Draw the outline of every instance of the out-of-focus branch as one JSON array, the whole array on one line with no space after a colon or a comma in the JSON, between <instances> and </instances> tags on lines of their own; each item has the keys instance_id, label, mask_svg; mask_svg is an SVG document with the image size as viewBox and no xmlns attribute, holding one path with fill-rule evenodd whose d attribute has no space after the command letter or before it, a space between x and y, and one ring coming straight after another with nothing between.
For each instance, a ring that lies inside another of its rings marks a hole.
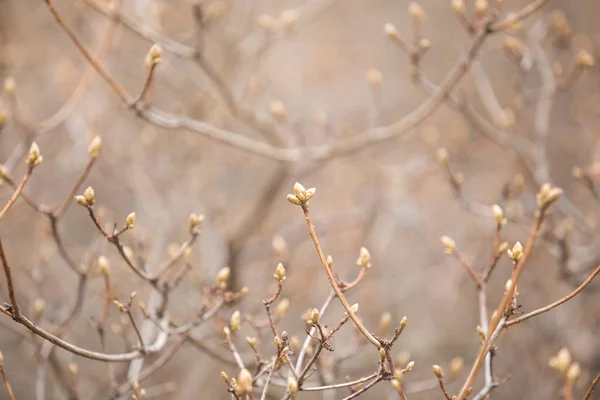
<instances>
[{"instance_id":1,"label":"out-of-focus branch","mask_svg":"<svg viewBox=\"0 0 600 400\"><path fill-rule=\"evenodd\" d=\"M165 129L172 129L183 128L206 136L220 142L257 155L281 161L292 162L313 160L320 161L357 152L369 146L395 138L420 123L434 111L464 76L487 36L491 33L489 24L476 35L466 53L446 76L435 93L412 112L390 126L374 128L348 139L329 145L290 149L283 149L218 128L206 123L188 118L171 115L152 107L146 108L138 106L137 113L150 122ZM82 43L54 6L52 0L45 1L51 13L76 46L107 82L123 102L130 105L133 100L131 96L95 58Z\"/></svg>"}]
</instances>

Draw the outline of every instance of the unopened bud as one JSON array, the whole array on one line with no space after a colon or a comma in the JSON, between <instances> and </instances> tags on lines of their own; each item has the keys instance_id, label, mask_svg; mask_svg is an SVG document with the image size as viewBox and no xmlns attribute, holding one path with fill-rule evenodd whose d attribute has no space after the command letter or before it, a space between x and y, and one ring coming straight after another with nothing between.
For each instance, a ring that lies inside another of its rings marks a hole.
<instances>
[{"instance_id":1,"label":"unopened bud","mask_svg":"<svg viewBox=\"0 0 600 400\"><path fill-rule=\"evenodd\" d=\"M282 283L286 278L286 272L285 268L282 263L279 263L276 268L276 273L275 271L274 277L278 282Z\"/></svg>"},{"instance_id":2,"label":"unopened bud","mask_svg":"<svg viewBox=\"0 0 600 400\"><path fill-rule=\"evenodd\" d=\"M310 316L310 320L309 323L313 325L316 325L319 321L320 317L320 313L318 309L314 308L311 312Z\"/></svg>"},{"instance_id":3,"label":"unopened bud","mask_svg":"<svg viewBox=\"0 0 600 400\"><path fill-rule=\"evenodd\" d=\"M410 361L407 365L406 368L405 368L407 372L412 370L414 367L415 363L414 361Z\"/></svg>"},{"instance_id":4,"label":"unopened bud","mask_svg":"<svg viewBox=\"0 0 600 400\"><path fill-rule=\"evenodd\" d=\"M550 359L549 365L558 372L562 374L566 374L572 362L572 358L570 353L567 348L561 348L555 356Z\"/></svg>"},{"instance_id":5,"label":"unopened bud","mask_svg":"<svg viewBox=\"0 0 600 400\"><path fill-rule=\"evenodd\" d=\"M218 287L223 290L227 288L228 281L231 273L231 269L228 267L224 267L217 273L216 280L217 287Z\"/></svg>"},{"instance_id":6,"label":"unopened bud","mask_svg":"<svg viewBox=\"0 0 600 400\"><path fill-rule=\"evenodd\" d=\"M444 373L442 368L438 365L434 365L433 364L432 369L436 377L440 380L444 377Z\"/></svg>"},{"instance_id":7,"label":"unopened bud","mask_svg":"<svg viewBox=\"0 0 600 400\"><path fill-rule=\"evenodd\" d=\"M230 326L232 331L237 331L240 329L241 325L241 317L240 312L241 311L237 310L233 312L233 313L230 320Z\"/></svg>"},{"instance_id":8,"label":"unopened bud","mask_svg":"<svg viewBox=\"0 0 600 400\"><path fill-rule=\"evenodd\" d=\"M36 142L33 142L30 147L30 149L25 161L26 165L34 167L38 166L43 160L43 158L40 152L40 148Z\"/></svg>"},{"instance_id":9,"label":"unopened bud","mask_svg":"<svg viewBox=\"0 0 600 400\"><path fill-rule=\"evenodd\" d=\"M270 104L269 108L272 115L277 121L281 122L285 121L286 117L287 114L285 105L279 100L275 100L270 103Z\"/></svg>"},{"instance_id":10,"label":"unopened bud","mask_svg":"<svg viewBox=\"0 0 600 400\"><path fill-rule=\"evenodd\" d=\"M238 395L244 396L251 393L253 384L252 383L252 376L250 372L245 368L240 371L238 378L238 384L239 388Z\"/></svg>"},{"instance_id":11,"label":"unopened bud","mask_svg":"<svg viewBox=\"0 0 600 400\"><path fill-rule=\"evenodd\" d=\"M397 39L399 36L399 34L396 27L392 24L390 23L386 23L384 26L384 31L389 38L392 39Z\"/></svg>"},{"instance_id":12,"label":"unopened bud","mask_svg":"<svg viewBox=\"0 0 600 400\"><path fill-rule=\"evenodd\" d=\"M400 393L402 390L402 386L401 381L395 378L390 381L390 382L393 387L396 391Z\"/></svg>"},{"instance_id":13,"label":"unopened bud","mask_svg":"<svg viewBox=\"0 0 600 400\"><path fill-rule=\"evenodd\" d=\"M404 315L400 322L400 329L404 329L406 327L407 323L407 317L405 316Z\"/></svg>"},{"instance_id":14,"label":"unopened bud","mask_svg":"<svg viewBox=\"0 0 600 400\"><path fill-rule=\"evenodd\" d=\"M276 28L276 22L273 18L273 17L267 14L261 14L257 19L257 25L266 32L268 33L272 33Z\"/></svg>"},{"instance_id":15,"label":"unopened bud","mask_svg":"<svg viewBox=\"0 0 600 400\"><path fill-rule=\"evenodd\" d=\"M280 15L280 20L283 27L288 30L291 30L295 28L299 17L299 14L297 10L293 9L288 9L283 11Z\"/></svg>"},{"instance_id":16,"label":"unopened bud","mask_svg":"<svg viewBox=\"0 0 600 400\"><path fill-rule=\"evenodd\" d=\"M455 241L451 238L447 236L442 236L440 239L444 247L444 252L447 254L453 254L456 250L456 245Z\"/></svg>"},{"instance_id":17,"label":"unopened bud","mask_svg":"<svg viewBox=\"0 0 600 400\"><path fill-rule=\"evenodd\" d=\"M73 376L77 376L79 369L78 371L78 366L75 362L71 361L73 362L69 362L68 367L70 372Z\"/></svg>"},{"instance_id":18,"label":"unopened bud","mask_svg":"<svg viewBox=\"0 0 600 400\"><path fill-rule=\"evenodd\" d=\"M381 315L381 316L379 324L379 332L384 333L388 331L390 327L392 318L391 313L387 312L386 312Z\"/></svg>"},{"instance_id":19,"label":"unopened bud","mask_svg":"<svg viewBox=\"0 0 600 400\"><path fill-rule=\"evenodd\" d=\"M371 256L369 252L365 247L361 247L357 261L357 265L362 268L366 268L367 269L371 267Z\"/></svg>"},{"instance_id":20,"label":"unopened bud","mask_svg":"<svg viewBox=\"0 0 600 400\"><path fill-rule=\"evenodd\" d=\"M296 379L292 376L289 376L287 382L289 392L293 395L297 393L298 391L298 383Z\"/></svg>"},{"instance_id":21,"label":"unopened bud","mask_svg":"<svg viewBox=\"0 0 600 400\"><path fill-rule=\"evenodd\" d=\"M465 5L463 0L452 0L451 5L452 9L458 14L464 14L465 12Z\"/></svg>"},{"instance_id":22,"label":"unopened bud","mask_svg":"<svg viewBox=\"0 0 600 400\"><path fill-rule=\"evenodd\" d=\"M287 312L289 308L290 303L289 299L285 298L278 303L276 310L277 315L281 318L283 318Z\"/></svg>"},{"instance_id":23,"label":"unopened bud","mask_svg":"<svg viewBox=\"0 0 600 400\"><path fill-rule=\"evenodd\" d=\"M448 163L449 157L448 152L444 147L440 148L436 151L436 158L439 164L445 165Z\"/></svg>"},{"instance_id":24,"label":"unopened bud","mask_svg":"<svg viewBox=\"0 0 600 400\"><path fill-rule=\"evenodd\" d=\"M377 69L376 68L372 68L367 71L366 76L367 82L371 85L376 86L381 84L382 80L382 76L381 72Z\"/></svg>"},{"instance_id":25,"label":"unopened bud","mask_svg":"<svg viewBox=\"0 0 600 400\"><path fill-rule=\"evenodd\" d=\"M576 65L583 68L590 68L594 66L595 62L594 58L587 50L583 49L582 49L580 50L579 50L576 56Z\"/></svg>"},{"instance_id":26,"label":"unopened bud","mask_svg":"<svg viewBox=\"0 0 600 400\"><path fill-rule=\"evenodd\" d=\"M500 227L504 226L506 224L506 220L504 217L504 213L502 209L499 205L495 204L492 207L492 213L497 224L499 228Z\"/></svg>"},{"instance_id":27,"label":"unopened bud","mask_svg":"<svg viewBox=\"0 0 600 400\"><path fill-rule=\"evenodd\" d=\"M487 0L475 0L474 6L475 10L475 14L480 18L486 15L489 9L489 4Z\"/></svg>"},{"instance_id":28,"label":"unopened bud","mask_svg":"<svg viewBox=\"0 0 600 400\"><path fill-rule=\"evenodd\" d=\"M568 369L566 374L566 378L570 383L574 383L579 377L581 374L581 369L579 363L575 362L571 364L571 365Z\"/></svg>"},{"instance_id":29,"label":"unopened bud","mask_svg":"<svg viewBox=\"0 0 600 400\"><path fill-rule=\"evenodd\" d=\"M33 309L34 315L38 318L42 315L44 310L45 304L44 300L40 298L36 298L35 303L34 301Z\"/></svg>"},{"instance_id":30,"label":"unopened bud","mask_svg":"<svg viewBox=\"0 0 600 400\"><path fill-rule=\"evenodd\" d=\"M85 205L92 206L95 204L95 193L92 187L90 186L83 192L83 197L85 201Z\"/></svg>"},{"instance_id":31,"label":"unopened bud","mask_svg":"<svg viewBox=\"0 0 600 400\"><path fill-rule=\"evenodd\" d=\"M301 201L293 194L288 194L287 197L288 202L289 202L295 205L302 205L302 201Z\"/></svg>"},{"instance_id":32,"label":"unopened bud","mask_svg":"<svg viewBox=\"0 0 600 400\"><path fill-rule=\"evenodd\" d=\"M464 366L464 362L463 358L459 357L456 357L451 360L450 364L450 368L451 378L454 379L458 377L462 373Z\"/></svg>"},{"instance_id":33,"label":"unopened bud","mask_svg":"<svg viewBox=\"0 0 600 400\"><path fill-rule=\"evenodd\" d=\"M225 371L221 371L221 378L225 383L229 383L229 378L228 374Z\"/></svg>"},{"instance_id":34,"label":"unopened bud","mask_svg":"<svg viewBox=\"0 0 600 400\"><path fill-rule=\"evenodd\" d=\"M517 262L522 258L523 254L523 246L519 243L521 242L516 242L512 249L507 250L507 253L509 257L510 258L515 262Z\"/></svg>"},{"instance_id":35,"label":"unopened bud","mask_svg":"<svg viewBox=\"0 0 600 400\"><path fill-rule=\"evenodd\" d=\"M189 217L189 229L190 231L194 230L194 228L204 221L205 217L203 214L199 214L191 213Z\"/></svg>"},{"instance_id":36,"label":"unopened bud","mask_svg":"<svg viewBox=\"0 0 600 400\"><path fill-rule=\"evenodd\" d=\"M100 136L95 136L90 143L88 147L88 151L89 155L93 158L97 158L99 155L102 145L102 140Z\"/></svg>"},{"instance_id":37,"label":"unopened bud","mask_svg":"<svg viewBox=\"0 0 600 400\"><path fill-rule=\"evenodd\" d=\"M4 89L7 95L10 96L14 95L16 87L16 84L14 78L10 77L8 77L4 82Z\"/></svg>"},{"instance_id":38,"label":"unopened bud","mask_svg":"<svg viewBox=\"0 0 600 400\"><path fill-rule=\"evenodd\" d=\"M126 218L126 224L125 224L127 229L131 229L134 227L136 216L136 214L137 213L133 212L129 214L128 215Z\"/></svg>"},{"instance_id":39,"label":"unopened bud","mask_svg":"<svg viewBox=\"0 0 600 400\"><path fill-rule=\"evenodd\" d=\"M358 303L353 304L350 308L350 311L354 314L356 314L358 311L359 307ZM346 314L347 316L347 313Z\"/></svg>"},{"instance_id":40,"label":"unopened bud","mask_svg":"<svg viewBox=\"0 0 600 400\"><path fill-rule=\"evenodd\" d=\"M146 65L147 68L151 68L157 65L161 62L162 50L161 46L157 44L154 44L147 53L145 61Z\"/></svg>"},{"instance_id":41,"label":"unopened bud","mask_svg":"<svg viewBox=\"0 0 600 400\"><path fill-rule=\"evenodd\" d=\"M425 18L425 14L421 6L416 2L410 2L408 6L408 12L411 18L417 21L421 21Z\"/></svg>"}]
</instances>

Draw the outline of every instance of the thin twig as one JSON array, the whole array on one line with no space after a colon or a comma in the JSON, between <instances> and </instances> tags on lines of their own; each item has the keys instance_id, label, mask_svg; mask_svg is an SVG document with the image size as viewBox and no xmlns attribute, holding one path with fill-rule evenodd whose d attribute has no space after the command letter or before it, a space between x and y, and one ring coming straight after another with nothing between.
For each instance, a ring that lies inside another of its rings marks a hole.
<instances>
[{"instance_id":1,"label":"thin twig","mask_svg":"<svg viewBox=\"0 0 600 400\"><path fill-rule=\"evenodd\" d=\"M591 399L591 396L595 388L598 384L600 380L600 372L594 379L591 384L584 397L583 396L583 400L587 400Z\"/></svg>"},{"instance_id":2,"label":"thin twig","mask_svg":"<svg viewBox=\"0 0 600 400\"><path fill-rule=\"evenodd\" d=\"M540 308L536 310L523 315L517 318L507 321L506 326L507 328L511 326L538 315L546 312L568 301L574 297L581 292L584 288L590 284L593 280L600 272L600 266L598 266L586 280L576 289L568 295L559 300L544 307Z\"/></svg>"},{"instance_id":3,"label":"thin twig","mask_svg":"<svg viewBox=\"0 0 600 400\"><path fill-rule=\"evenodd\" d=\"M0 220L5 216L8 211L14 204L23 190L27 182L30 177L34 167L35 166L29 165L20 183L7 203L4 207L0 212Z\"/></svg>"}]
</instances>

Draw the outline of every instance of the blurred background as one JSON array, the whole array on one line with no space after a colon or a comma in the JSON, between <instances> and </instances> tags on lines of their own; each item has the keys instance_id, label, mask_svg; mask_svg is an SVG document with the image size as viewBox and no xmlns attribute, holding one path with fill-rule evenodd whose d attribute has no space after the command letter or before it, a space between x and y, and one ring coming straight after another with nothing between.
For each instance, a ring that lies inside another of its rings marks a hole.
<instances>
[{"instance_id":1,"label":"blurred background","mask_svg":"<svg viewBox=\"0 0 600 400\"><path fill-rule=\"evenodd\" d=\"M274 291L272 275L278 262L285 262L288 274L282 295L292 303L279 327L304 340L304 310L322 305L331 290L308 234L301 210L285 201L296 180L318 190L310 206L324 251L332 256L339 277L351 281L357 274L356 258L361 245L370 249L374 264L361 284L348 295L350 303L358 303L366 326L376 329L383 311L390 312L395 325L405 314L410 322L394 348L401 358L415 361L415 368L406 378L407 384L430 380L432 363L446 368L454 357L462 356L468 369L479 349L477 291L461 264L444 253L439 237L448 234L477 271L483 271L491 260L495 223L488 210L496 202L505 208L509 221L501 236L511 244L529 239L538 186L548 180L565 190L565 197L549 219L519 286L521 308L526 312L557 300L575 289L599 263L598 206L593 178L599 174L600 72L598 65L586 67L578 55L600 56L599 3L591 0L550 1L519 26L487 39L470 71L452 93L461 107L445 102L427 120L392 140L320 162L281 163L228 146L184 129L164 130L135 115L93 70L50 13L44 1L0 0L0 79L14 79L14 94L0 96L0 108L7 114L0 135L0 159L18 181L25 170L24 155L34 137L45 157L24 190L31 198L54 207L62 202L85 166L89 141L98 134L104 142L101 155L82 188L93 186L101 219L121 225L131 211L137 212L136 227L122 239L151 266L161 264L188 236L188 215L193 212L206 214L199 240L186 260L193 267L169 303L168 312L181 321L191 320L199 308L204 284L212 284L217 270L230 265L234 287L248 286L249 294L236 308L261 320L265 318L262 300ZM126 0L110 3L100 0L57 0L54 4L85 45L129 93L139 94L146 77L145 55L156 40L164 49L150 93L155 106L174 115L184 115L256 140L284 147L330 144L400 120L429 96L412 81L409 57L384 32L384 24L391 23L409 44L414 30L405 0L144 0ZM566 305L511 328L502 335L494 361L494 376L509 380L494 391L492 398L560 399L562 382L547 360L565 346L584 370L575 391L582 394L600 368L600 285L597 281ZM77 278L57 252L47 219L20 200L0 223L0 232L26 316L44 301L40 326L53 326L67 316L76 298ZM102 254L110 259L114 295L122 299L137 290L137 300L148 303L153 291L134 275L92 224L84 209L74 204L60 221L58 228L72 258L93 268L82 311L64 338L82 347L99 350L99 341L92 320L101 313L105 286L94 260ZM143 385L158 398L229 398L218 372L237 374L236 367L217 358L233 359L218 334L218 318L195 331L220 358L187 345ZM448 1L423 0L422 36L432 45L420 61L420 73L437 84L456 64L472 40ZM37 351L41 342L5 317L0 322L0 346L17 398L35 398L40 371ZM58 350L44 388L47 399L67 399L69 390L53 374L67 375L69 362L78 362L77 393L81 399L110 398L106 365ZM376 368L377 356L356 348L354 327L345 326L332 344L331 360L357 353L339 364L336 381L371 373ZM511 261L503 256L488 287L488 310L493 310L511 273ZM118 313L112 309L109 321L114 329L107 333L107 353L126 350ZM454 191L446 170L435 159L440 146L447 149L453 170L463 175L461 194ZM386 382L366 394L364 398L397 398ZM245 324L237 342L245 359L253 358L243 339L253 331ZM529 1L502 1L502 15L522 9ZM117 382L127 381L128 363L114 366ZM334 325L344 313L335 302L326 320ZM437 389L408 396L415 399L441 398ZM13 192L6 183L0 187L0 204L4 204ZM111 21L106 14L120 11L126 24ZM574 166L591 179L591 185L573 175ZM486 131L464 115L481 115ZM544 75L542 61L549 66L554 87ZM2 300L7 301L6 280L1 278ZM453 393L459 390L462 378L448 386ZM468 17L474 12L472 1L465 1ZM219 313L226 322L234 308ZM200 48L201 62L190 56ZM349 395L339 390L332 399Z\"/></svg>"}]
</instances>

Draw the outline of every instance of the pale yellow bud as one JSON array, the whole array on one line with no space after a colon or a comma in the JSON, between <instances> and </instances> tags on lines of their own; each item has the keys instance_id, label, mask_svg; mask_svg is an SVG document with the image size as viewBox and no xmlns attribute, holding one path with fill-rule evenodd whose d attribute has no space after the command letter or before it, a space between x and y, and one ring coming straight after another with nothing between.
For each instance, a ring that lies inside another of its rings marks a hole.
<instances>
[{"instance_id":1,"label":"pale yellow bud","mask_svg":"<svg viewBox=\"0 0 600 400\"><path fill-rule=\"evenodd\" d=\"M399 36L399 34L396 27L392 24L390 23L386 23L384 26L384 31L389 38L392 39L397 39Z\"/></svg>"},{"instance_id":2,"label":"pale yellow bud","mask_svg":"<svg viewBox=\"0 0 600 400\"><path fill-rule=\"evenodd\" d=\"M4 358L2 353L0 350L0 366L1 368L4 364Z\"/></svg>"},{"instance_id":3,"label":"pale yellow bud","mask_svg":"<svg viewBox=\"0 0 600 400\"><path fill-rule=\"evenodd\" d=\"M302 201L299 199L293 194L288 194L287 197L288 202L295 205L302 205Z\"/></svg>"},{"instance_id":4,"label":"pale yellow bud","mask_svg":"<svg viewBox=\"0 0 600 400\"><path fill-rule=\"evenodd\" d=\"M584 176L584 172L583 171L580 167L574 166L572 169L572 175L576 178L580 179Z\"/></svg>"},{"instance_id":5,"label":"pale yellow bud","mask_svg":"<svg viewBox=\"0 0 600 400\"><path fill-rule=\"evenodd\" d=\"M404 315L400 322L400 329L404 329L406 327L407 323L407 317L405 316Z\"/></svg>"},{"instance_id":6,"label":"pale yellow bud","mask_svg":"<svg viewBox=\"0 0 600 400\"><path fill-rule=\"evenodd\" d=\"M274 275L274 278L281 283L286 279L286 272L285 268L282 263L279 263L276 268L276 271Z\"/></svg>"},{"instance_id":7,"label":"pale yellow bud","mask_svg":"<svg viewBox=\"0 0 600 400\"><path fill-rule=\"evenodd\" d=\"M192 231L197 226L205 220L205 216L203 214L199 214L191 213L188 220L189 222L189 230Z\"/></svg>"},{"instance_id":8,"label":"pale yellow bud","mask_svg":"<svg viewBox=\"0 0 600 400\"><path fill-rule=\"evenodd\" d=\"M569 368L572 362L572 356L567 348L562 348L556 355L550 359L549 364L555 370L562 374L565 374Z\"/></svg>"},{"instance_id":9,"label":"pale yellow bud","mask_svg":"<svg viewBox=\"0 0 600 400\"><path fill-rule=\"evenodd\" d=\"M16 84L14 78L10 77L8 77L4 82L4 89L7 95L12 96L15 92L16 88Z\"/></svg>"},{"instance_id":10,"label":"pale yellow bud","mask_svg":"<svg viewBox=\"0 0 600 400\"><path fill-rule=\"evenodd\" d=\"M304 186L298 182L297 181L294 185L293 192L296 197L301 201L305 201L306 199L306 190Z\"/></svg>"},{"instance_id":11,"label":"pale yellow bud","mask_svg":"<svg viewBox=\"0 0 600 400\"><path fill-rule=\"evenodd\" d=\"M390 382L393 387L397 392L401 392L402 390L402 386L401 381L395 378L390 381Z\"/></svg>"},{"instance_id":12,"label":"pale yellow bud","mask_svg":"<svg viewBox=\"0 0 600 400\"><path fill-rule=\"evenodd\" d=\"M229 383L229 377L227 373L225 371L221 371L221 378L224 382Z\"/></svg>"},{"instance_id":13,"label":"pale yellow bud","mask_svg":"<svg viewBox=\"0 0 600 400\"><path fill-rule=\"evenodd\" d=\"M257 19L257 25L267 33L271 33L275 31L277 26L277 24L273 17L267 14L261 14Z\"/></svg>"},{"instance_id":14,"label":"pale yellow bud","mask_svg":"<svg viewBox=\"0 0 600 400\"><path fill-rule=\"evenodd\" d=\"M289 392L293 395L297 393L299 388L298 387L298 383L294 377L293 376L289 376L287 382Z\"/></svg>"},{"instance_id":15,"label":"pale yellow bud","mask_svg":"<svg viewBox=\"0 0 600 400\"><path fill-rule=\"evenodd\" d=\"M495 204L492 207L492 213L497 224L500 228L506 224L506 220L504 217L504 213L502 209L499 205Z\"/></svg>"},{"instance_id":16,"label":"pale yellow bud","mask_svg":"<svg viewBox=\"0 0 600 400\"><path fill-rule=\"evenodd\" d=\"M432 369L436 377L440 380L444 377L444 373L442 368L438 365L434 365L433 364Z\"/></svg>"},{"instance_id":17,"label":"pale yellow bud","mask_svg":"<svg viewBox=\"0 0 600 400\"><path fill-rule=\"evenodd\" d=\"M487 0L475 0L474 6L475 12L475 13L478 17L482 17L486 15L489 9L489 4Z\"/></svg>"},{"instance_id":18,"label":"pale yellow bud","mask_svg":"<svg viewBox=\"0 0 600 400\"><path fill-rule=\"evenodd\" d=\"M417 21L421 21L425 18L425 14L421 6L416 2L410 2L408 6L408 12L411 18Z\"/></svg>"},{"instance_id":19,"label":"pale yellow bud","mask_svg":"<svg viewBox=\"0 0 600 400\"><path fill-rule=\"evenodd\" d=\"M253 349L255 349L256 348L257 340L255 337L246 337L246 340L249 346Z\"/></svg>"},{"instance_id":20,"label":"pale yellow bud","mask_svg":"<svg viewBox=\"0 0 600 400\"><path fill-rule=\"evenodd\" d=\"M89 155L93 158L97 158L99 155L102 145L102 140L100 136L95 136L90 143L88 147L88 151Z\"/></svg>"},{"instance_id":21,"label":"pale yellow bud","mask_svg":"<svg viewBox=\"0 0 600 400\"><path fill-rule=\"evenodd\" d=\"M134 227L136 216L136 214L137 213L133 212L129 214L128 215L126 218L126 224L125 224L127 229L131 229Z\"/></svg>"},{"instance_id":22,"label":"pale yellow bud","mask_svg":"<svg viewBox=\"0 0 600 400\"><path fill-rule=\"evenodd\" d=\"M244 396L251 393L253 384L252 381L252 376L250 372L245 368L240 371L238 378L238 384L240 391L236 390L239 396Z\"/></svg>"},{"instance_id":23,"label":"pale yellow bud","mask_svg":"<svg viewBox=\"0 0 600 400\"><path fill-rule=\"evenodd\" d=\"M504 241L506 242L503 242L499 245L497 250L498 254L504 253L508 248L508 242Z\"/></svg>"},{"instance_id":24,"label":"pale yellow bud","mask_svg":"<svg viewBox=\"0 0 600 400\"><path fill-rule=\"evenodd\" d=\"M25 161L26 165L34 167L38 166L43 160L43 157L41 156L40 149L37 143L33 142L30 147L30 149L27 157Z\"/></svg>"},{"instance_id":25,"label":"pale yellow bud","mask_svg":"<svg viewBox=\"0 0 600 400\"><path fill-rule=\"evenodd\" d=\"M568 369L566 374L566 378L570 383L574 383L579 377L581 374L581 369L579 363L575 362L571 364L571 365Z\"/></svg>"},{"instance_id":26,"label":"pale yellow bud","mask_svg":"<svg viewBox=\"0 0 600 400\"><path fill-rule=\"evenodd\" d=\"M371 256L369 252L365 247L361 247L359 254L359 256L356 262L359 267L363 268L367 268L367 269L371 267Z\"/></svg>"},{"instance_id":27,"label":"pale yellow bud","mask_svg":"<svg viewBox=\"0 0 600 400\"><path fill-rule=\"evenodd\" d=\"M287 30L291 30L295 28L298 20L299 18L299 14L297 10L293 9L287 9L282 12L280 16L281 25Z\"/></svg>"},{"instance_id":28,"label":"pale yellow bud","mask_svg":"<svg viewBox=\"0 0 600 400\"><path fill-rule=\"evenodd\" d=\"M77 376L79 370L78 369L78 365L74 362L69 362L68 367L70 372L73 376Z\"/></svg>"},{"instance_id":29,"label":"pale yellow bud","mask_svg":"<svg viewBox=\"0 0 600 400\"><path fill-rule=\"evenodd\" d=\"M391 314L392 313L386 312L381 315L381 316L379 324L379 330L381 333L385 333L389 330L391 323L392 318Z\"/></svg>"},{"instance_id":30,"label":"pale yellow bud","mask_svg":"<svg viewBox=\"0 0 600 400\"><path fill-rule=\"evenodd\" d=\"M372 68L368 70L366 74L366 78L368 83L374 86L380 85L382 81L382 76L381 72L377 69L376 68Z\"/></svg>"},{"instance_id":31,"label":"pale yellow bud","mask_svg":"<svg viewBox=\"0 0 600 400\"><path fill-rule=\"evenodd\" d=\"M440 148L436 151L436 158L439 164L440 163L441 165L445 165L447 164L449 160L449 156L448 152L444 147Z\"/></svg>"},{"instance_id":32,"label":"pale yellow bud","mask_svg":"<svg viewBox=\"0 0 600 400\"><path fill-rule=\"evenodd\" d=\"M221 289L226 289L231 272L231 270L229 267L225 267L218 271L216 278L216 282L217 286Z\"/></svg>"},{"instance_id":33,"label":"pale yellow bud","mask_svg":"<svg viewBox=\"0 0 600 400\"><path fill-rule=\"evenodd\" d=\"M233 313L230 320L230 326L232 331L238 331L241 327L241 315L239 310L237 310L233 312Z\"/></svg>"},{"instance_id":34,"label":"pale yellow bud","mask_svg":"<svg viewBox=\"0 0 600 400\"><path fill-rule=\"evenodd\" d=\"M577 66L584 68L590 68L594 66L595 62L594 58L587 50L583 49L579 50L576 56L576 62Z\"/></svg>"},{"instance_id":35,"label":"pale yellow bud","mask_svg":"<svg viewBox=\"0 0 600 400\"><path fill-rule=\"evenodd\" d=\"M318 309L315 308L311 311L309 323L313 325L316 325L319 321L320 317L320 313Z\"/></svg>"},{"instance_id":36,"label":"pale yellow bud","mask_svg":"<svg viewBox=\"0 0 600 400\"><path fill-rule=\"evenodd\" d=\"M452 0L451 5L451 6L456 13L460 14L464 14L465 12L465 5L463 0Z\"/></svg>"},{"instance_id":37,"label":"pale yellow bud","mask_svg":"<svg viewBox=\"0 0 600 400\"><path fill-rule=\"evenodd\" d=\"M440 239L444 247L444 250L446 254L453 254L456 250L456 245L455 241L451 238L447 236L442 236Z\"/></svg>"},{"instance_id":38,"label":"pale yellow bud","mask_svg":"<svg viewBox=\"0 0 600 400\"><path fill-rule=\"evenodd\" d=\"M270 111L272 115L277 121L281 122L285 121L286 117L287 114L285 105L280 101L278 100L274 100L269 104Z\"/></svg>"},{"instance_id":39,"label":"pale yellow bud","mask_svg":"<svg viewBox=\"0 0 600 400\"><path fill-rule=\"evenodd\" d=\"M306 189L305 193L306 201L310 200L313 197L316 192L316 188L313 187L313 188Z\"/></svg>"},{"instance_id":40,"label":"pale yellow bud","mask_svg":"<svg viewBox=\"0 0 600 400\"><path fill-rule=\"evenodd\" d=\"M93 189L90 185L84 192L83 195L85 202L85 204L89 206L93 206L95 203L95 194Z\"/></svg>"},{"instance_id":41,"label":"pale yellow bud","mask_svg":"<svg viewBox=\"0 0 600 400\"><path fill-rule=\"evenodd\" d=\"M356 314L358 311L359 307L358 303L353 304L350 308L350 311L354 314ZM346 314L347 316L347 313Z\"/></svg>"},{"instance_id":42,"label":"pale yellow bud","mask_svg":"<svg viewBox=\"0 0 600 400\"><path fill-rule=\"evenodd\" d=\"M415 363L416 362L412 361L408 363L405 369L406 369L407 372L412 370L414 367Z\"/></svg>"},{"instance_id":43,"label":"pale yellow bud","mask_svg":"<svg viewBox=\"0 0 600 400\"><path fill-rule=\"evenodd\" d=\"M507 250L507 253L509 257L510 258L515 262L519 261L523 255L523 246L519 243L521 242L516 242L512 249L513 250Z\"/></svg>"},{"instance_id":44,"label":"pale yellow bud","mask_svg":"<svg viewBox=\"0 0 600 400\"><path fill-rule=\"evenodd\" d=\"M154 44L147 53L145 61L147 68L149 68L153 67L157 65L162 61L161 56L162 58L162 49L160 45L156 44Z\"/></svg>"},{"instance_id":45,"label":"pale yellow bud","mask_svg":"<svg viewBox=\"0 0 600 400\"><path fill-rule=\"evenodd\" d=\"M450 366L451 378L454 379L461 375L462 372L464 367L464 362L463 358L459 357L456 357L451 360Z\"/></svg>"},{"instance_id":46,"label":"pale yellow bud","mask_svg":"<svg viewBox=\"0 0 600 400\"><path fill-rule=\"evenodd\" d=\"M278 303L276 310L276 314L281 318L283 318L289 309L290 303L289 299L285 298Z\"/></svg>"},{"instance_id":47,"label":"pale yellow bud","mask_svg":"<svg viewBox=\"0 0 600 400\"><path fill-rule=\"evenodd\" d=\"M35 303L34 301L33 309L34 315L38 318L42 315L44 310L45 304L44 300L40 298L36 298Z\"/></svg>"}]
</instances>

